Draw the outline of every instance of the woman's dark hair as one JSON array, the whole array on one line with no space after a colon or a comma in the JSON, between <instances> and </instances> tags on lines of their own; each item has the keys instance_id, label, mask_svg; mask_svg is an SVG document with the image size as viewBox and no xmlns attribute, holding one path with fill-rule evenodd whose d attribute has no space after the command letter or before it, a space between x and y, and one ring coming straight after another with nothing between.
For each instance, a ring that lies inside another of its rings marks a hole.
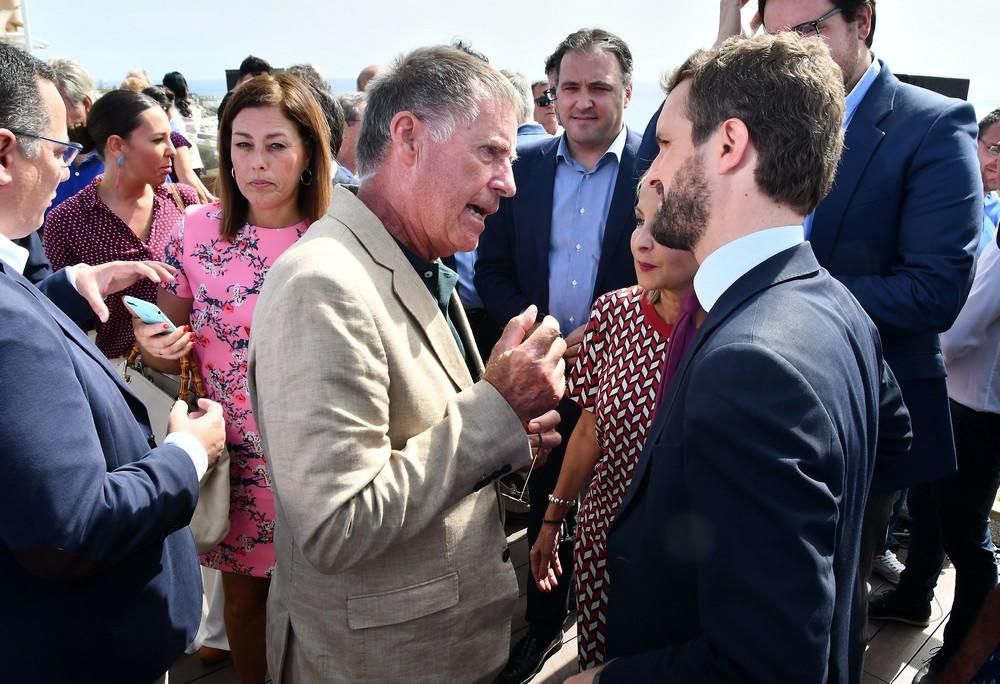
<instances>
[{"instance_id":1,"label":"woman's dark hair","mask_svg":"<svg viewBox=\"0 0 1000 684\"><path fill-rule=\"evenodd\" d=\"M105 147L109 138L114 135L126 139L140 124L140 116L145 110L161 107L156 101L144 93L118 89L110 91L96 100L89 113L86 127L80 132L79 141L84 147L84 152L96 150L103 159Z\"/></svg>"},{"instance_id":2,"label":"woman's dark hair","mask_svg":"<svg viewBox=\"0 0 1000 684\"><path fill-rule=\"evenodd\" d=\"M311 224L323 216L329 205L332 193L332 172L329 129L324 114L309 85L297 77L287 74L265 75L256 76L232 94L221 117L218 138L218 192L222 213L221 239L232 241L247 221L249 203L241 193L234 177L231 150L234 118L244 109L275 107L295 126L308 152L310 177L307 182L301 182L298 194L298 207L304 220Z\"/></svg>"},{"instance_id":3,"label":"woman's dark hair","mask_svg":"<svg viewBox=\"0 0 1000 684\"><path fill-rule=\"evenodd\" d=\"M169 118L170 116L170 108L174 105L175 99L173 92L161 85L150 86L142 90L142 93L148 96L156 102Z\"/></svg>"},{"instance_id":4,"label":"woman's dark hair","mask_svg":"<svg viewBox=\"0 0 1000 684\"><path fill-rule=\"evenodd\" d=\"M176 106L182 117L189 118L193 115L190 104L190 96L187 82L184 76L180 72L174 71L165 74L162 80L163 85L173 93Z\"/></svg>"}]
</instances>

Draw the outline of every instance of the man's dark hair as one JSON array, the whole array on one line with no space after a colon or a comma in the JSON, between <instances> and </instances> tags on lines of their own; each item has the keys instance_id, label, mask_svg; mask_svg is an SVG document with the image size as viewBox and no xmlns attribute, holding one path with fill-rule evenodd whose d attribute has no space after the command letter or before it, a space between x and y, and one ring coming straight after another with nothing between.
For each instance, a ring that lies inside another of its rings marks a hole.
<instances>
[{"instance_id":1,"label":"man's dark hair","mask_svg":"<svg viewBox=\"0 0 1000 684\"><path fill-rule=\"evenodd\" d=\"M572 51L586 51L603 50L615 56L621 69L623 86L627 87L632 83L633 57L626 43L619 37L602 29L581 29L566 37L553 53L546 61L545 66L547 74L554 69L557 83L562 60L566 53Z\"/></svg>"},{"instance_id":2,"label":"man's dark hair","mask_svg":"<svg viewBox=\"0 0 1000 684\"><path fill-rule=\"evenodd\" d=\"M341 94L337 99L343 111L345 124L353 123L361 120L363 107L367 101L366 93L359 91Z\"/></svg>"},{"instance_id":3,"label":"man's dark hair","mask_svg":"<svg viewBox=\"0 0 1000 684\"><path fill-rule=\"evenodd\" d=\"M978 124L979 128L978 138L981 140L988 129L996 124L1000 123L1000 107L987 114Z\"/></svg>"},{"instance_id":4,"label":"man's dark hair","mask_svg":"<svg viewBox=\"0 0 1000 684\"><path fill-rule=\"evenodd\" d=\"M55 83L55 73L47 64L18 48L0 41L0 128L37 135L45 133L49 124L49 114L39 91L37 79L43 79ZM38 139L19 136L17 141L26 155L34 155L39 147Z\"/></svg>"},{"instance_id":5,"label":"man's dark hair","mask_svg":"<svg viewBox=\"0 0 1000 684\"><path fill-rule=\"evenodd\" d=\"M687 80L691 83L685 114L692 124L691 138L696 147L704 144L727 119L738 119L745 124L758 158L754 177L758 187L771 198L791 206L804 215L812 211L826 195L831 187L843 145L842 125L845 102L843 82L827 48L818 41L788 32L772 35L729 39L715 50L696 52L676 71L667 84L668 93Z\"/></svg>"},{"instance_id":6,"label":"man's dark hair","mask_svg":"<svg viewBox=\"0 0 1000 684\"><path fill-rule=\"evenodd\" d=\"M343 135L345 123L345 117L344 112L337 98L327 89L319 87L310 81L305 81L310 88L325 117L330 132L330 151L334 158L338 157L343 141Z\"/></svg>"},{"instance_id":7,"label":"man's dark hair","mask_svg":"<svg viewBox=\"0 0 1000 684\"><path fill-rule=\"evenodd\" d=\"M258 75L271 72L273 67L265 60L253 55L249 55L241 62L239 70L239 78L249 75Z\"/></svg>"},{"instance_id":8,"label":"man's dark hair","mask_svg":"<svg viewBox=\"0 0 1000 684\"><path fill-rule=\"evenodd\" d=\"M856 20L861 9L866 5L870 5L872 10L871 27L869 34L865 41L868 48L872 48L876 22L876 0L832 0L835 8L840 9L844 20L850 23ZM758 0L759 16L763 19L767 0Z\"/></svg>"}]
</instances>

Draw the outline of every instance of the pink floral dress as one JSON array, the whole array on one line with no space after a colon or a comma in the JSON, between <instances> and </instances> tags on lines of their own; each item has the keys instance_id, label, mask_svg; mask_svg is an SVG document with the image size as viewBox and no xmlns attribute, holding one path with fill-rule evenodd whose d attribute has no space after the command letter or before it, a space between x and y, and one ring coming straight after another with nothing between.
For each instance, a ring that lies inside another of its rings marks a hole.
<instances>
[{"instance_id":1,"label":"pink floral dress","mask_svg":"<svg viewBox=\"0 0 1000 684\"><path fill-rule=\"evenodd\" d=\"M262 444L251 408L247 383L248 346L254 308L267 272L276 259L302 236L308 227L304 222L285 228L271 229L245 225L232 243L220 238L221 214L217 203L190 210L174 231L165 249L165 262L177 268L176 281L163 287L179 298L193 299L190 322L195 342L194 352L205 380L206 394L223 406L231 468L230 527L228 535L218 546L200 557L202 564L225 572L270 578L275 565L273 538L275 510L269 469L263 454Z\"/></svg>"}]
</instances>

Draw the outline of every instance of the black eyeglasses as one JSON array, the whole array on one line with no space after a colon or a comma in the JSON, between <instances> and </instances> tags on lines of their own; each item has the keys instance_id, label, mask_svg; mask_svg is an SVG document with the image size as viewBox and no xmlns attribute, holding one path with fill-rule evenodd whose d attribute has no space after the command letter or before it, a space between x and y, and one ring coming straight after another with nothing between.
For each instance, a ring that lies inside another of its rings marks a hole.
<instances>
[{"instance_id":1,"label":"black eyeglasses","mask_svg":"<svg viewBox=\"0 0 1000 684\"><path fill-rule=\"evenodd\" d=\"M817 19L813 21L805 22L799 24L789 29L803 37L821 37L821 27L823 22L836 15L842 12L842 8L834 8Z\"/></svg>"},{"instance_id":2,"label":"black eyeglasses","mask_svg":"<svg viewBox=\"0 0 1000 684\"><path fill-rule=\"evenodd\" d=\"M69 167L76 158L83 150L83 146L78 143L62 141L49 138L39 135L20 131L12 129L8 129L17 136L25 137L42 140L62 146L61 157L64 166Z\"/></svg>"},{"instance_id":3,"label":"black eyeglasses","mask_svg":"<svg viewBox=\"0 0 1000 684\"><path fill-rule=\"evenodd\" d=\"M544 107L553 104L556 100L556 92L554 88L545 89L540 97L534 98L534 102L537 106Z\"/></svg>"}]
</instances>

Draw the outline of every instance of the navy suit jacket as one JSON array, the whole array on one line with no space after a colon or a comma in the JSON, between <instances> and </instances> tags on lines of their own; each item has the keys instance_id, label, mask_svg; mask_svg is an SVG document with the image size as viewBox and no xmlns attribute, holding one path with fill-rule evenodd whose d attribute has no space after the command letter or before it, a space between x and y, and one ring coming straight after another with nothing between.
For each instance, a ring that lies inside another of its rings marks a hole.
<instances>
[{"instance_id":1,"label":"navy suit jacket","mask_svg":"<svg viewBox=\"0 0 1000 684\"><path fill-rule=\"evenodd\" d=\"M641 178L647 171L658 154L659 150L656 135L656 125L665 103L665 99L657 109L650 120L643 134L637 157L636 168L636 175Z\"/></svg>"},{"instance_id":2,"label":"navy suit jacket","mask_svg":"<svg viewBox=\"0 0 1000 684\"><path fill-rule=\"evenodd\" d=\"M886 359L899 382L915 428L911 455L893 464L881 464L873 490L879 493L938 478L956 469L943 360L937 334L951 327L966 298L972 283L974 253L982 223L982 179L977 163L975 114L969 104L900 82L883 62L881 72L862 101L847 131L844 151L832 191L815 211L810 238L818 262L846 285L878 327Z\"/></svg>"},{"instance_id":3,"label":"navy suit jacket","mask_svg":"<svg viewBox=\"0 0 1000 684\"><path fill-rule=\"evenodd\" d=\"M531 142L518 149L518 158L513 165L517 191L514 197L502 199L497 213L487 218L485 231L480 240L476 265L475 285L487 311L501 327L531 304L538 305L541 316L549 312L549 261L554 181L560 136ZM635 227L634 207L638 179L634 176L636 155L641 136L629 130L619 166L619 170L606 221L601 253L591 302L606 292L636 284L636 278L629 238Z\"/></svg>"},{"instance_id":4,"label":"navy suit jacket","mask_svg":"<svg viewBox=\"0 0 1000 684\"><path fill-rule=\"evenodd\" d=\"M196 634L201 612L201 583L195 546L188 525L198 497L198 477L189 457L177 446L155 447L145 409L70 316L81 323L93 314L60 270L40 285L52 301L11 268L0 262L0 460L4 490L0 503L0 599L4 625L0 658L9 681L150 682L165 672Z\"/></svg>"},{"instance_id":5,"label":"navy suit jacket","mask_svg":"<svg viewBox=\"0 0 1000 684\"><path fill-rule=\"evenodd\" d=\"M857 581L859 544L863 513L874 465L877 432L885 451L905 452L909 442L907 415L895 381L884 363L876 329L849 293L818 265L807 243L776 254L737 280L716 303L685 355L660 408L608 537L610 591L606 657L615 659L601 676L601 682L836 683L858 682L861 673Z\"/></svg>"}]
</instances>

